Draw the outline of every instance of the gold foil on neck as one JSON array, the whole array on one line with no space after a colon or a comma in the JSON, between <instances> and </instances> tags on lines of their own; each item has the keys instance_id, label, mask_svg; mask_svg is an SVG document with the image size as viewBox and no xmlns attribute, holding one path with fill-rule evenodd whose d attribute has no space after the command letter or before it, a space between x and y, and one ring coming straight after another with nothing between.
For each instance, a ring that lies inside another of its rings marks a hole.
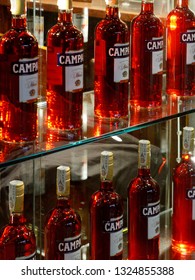
<instances>
[{"instance_id":1,"label":"gold foil on neck","mask_svg":"<svg viewBox=\"0 0 195 280\"><path fill-rule=\"evenodd\" d=\"M21 213L23 212L24 204L24 185L23 181L19 180L12 180L9 184L9 208L11 213L15 212L16 213Z\"/></svg>"},{"instance_id":2,"label":"gold foil on neck","mask_svg":"<svg viewBox=\"0 0 195 280\"><path fill-rule=\"evenodd\" d=\"M150 142L149 140L141 140L139 141L138 150L138 168L150 168L151 151L151 147Z\"/></svg>"},{"instance_id":3,"label":"gold foil on neck","mask_svg":"<svg viewBox=\"0 0 195 280\"><path fill-rule=\"evenodd\" d=\"M56 192L58 197L68 197L70 194L70 167L66 166L60 166L58 167L57 168L56 185Z\"/></svg>"},{"instance_id":4,"label":"gold foil on neck","mask_svg":"<svg viewBox=\"0 0 195 280\"><path fill-rule=\"evenodd\" d=\"M72 0L58 0L57 3L59 11L60 10L71 10L72 8Z\"/></svg>"},{"instance_id":5,"label":"gold foil on neck","mask_svg":"<svg viewBox=\"0 0 195 280\"><path fill-rule=\"evenodd\" d=\"M25 0L10 0L11 6L11 11L12 15L18 16L21 15L26 14L26 9Z\"/></svg>"},{"instance_id":6,"label":"gold foil on neck","mask_svg":"<svg viewBox=\"0 0 195 280\"><path fill-rule=\"evenodd\" d=\"M194 148L194 136L195 136L194 132L194 128L192 127L187 127L187 126L183 128L183 150L188 152L192 152Z\"/></svg>"},{"instance_id":7,"label":"gold foil on neck","mask_svg":"<svg viewBox=\"0 0 195 280\"><path fill-rule=\"evenodd\" d=\"M105 0L106 5L111 6L117 6L119 3L119 1L117 0Z\"/></svg>"},{"instance_id":8,"label":"gold foil on neck","mask_svg":"<svg viewBox=\"0 0 195 280\"><path fill-rule=\"evenodd\" d=\"M113 153L109 151L104 151L101 153L100 168L100 173L101 181L112 181L113 177Z\"/></svg>"}]
</instances>

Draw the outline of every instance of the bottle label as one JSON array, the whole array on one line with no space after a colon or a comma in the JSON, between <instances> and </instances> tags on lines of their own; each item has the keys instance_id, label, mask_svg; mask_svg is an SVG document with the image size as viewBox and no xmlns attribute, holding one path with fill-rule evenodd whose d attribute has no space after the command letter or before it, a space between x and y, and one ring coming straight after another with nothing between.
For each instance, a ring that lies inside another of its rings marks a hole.
<instances>
[{"instance_id":1,"label":"bottle label","mask_svg":"<svg viewBox=\"0 0 195 280\"><path fill-rule=\"evenodd\" d=\"M110 234L110 256L115 256L121 253L123 249L123 215L119 216L121 217L112 218L108 221L104 221L103 226L103 231Z\"/></svg>"},{"instance_id":2,"label":"bottle label","mask_svg":"<svg viewBox=\"0 0 195 280\"><path fill-rule=\"evenodd\" d=\"M21 59L17 62L12 63L12 74L18 75L19 77L19 102L27 102L31 100L36 99L38 96L38 57L31 59L27 58Z\"/></svg>"},{"instance_id":3,"label":"bottle label","mask_svg":"<svg viewBox=\"0 0 195 280\"><path fill-rule=\"evenodd\" d=\"M189 65L195 63L195 30L188 30L187 32L181 33L181 42L186 44L186 64Z\"/></svg>"},{"instance_id":4,"label":"bottle label","mask_svg":"<svg viewBox=\"0 0 195 280\"><path fill-rule=\"evenodd\" d=\"M57 56L57 64L58 66L62 66L64 70L64 80L65 81L64 86L64 90L66 91L70 91L79 90L83 89L83 63L84 59L83 50L78 50L80 51L70 51L63 53L58 53ZM62 72L63 74L63 69Z\"/></svg>"},{"instance_id":5,"label":"bottle label","mask_svg":"<svg viewBox=\"0 0 195 280\"><path fill-rule=\"evenodd\" d=\"M63 242L59 242L58 245L58 250L64 254L64 259L69 260L80 260L81 258L81 234L75 237L65 238Z\"/></svg>"},{"instance_id":6,"label":"bottle label","mask_svg":"<svg viewBox=\"0 0 195 280\"><path fill-rule=\"evenodd\" d=\"M112 47L108 49L108 55L109 57L114 59L114 82L118 83L126 81L128 81L129 77L129 43L124 43L126 44L116 44Z\"/></svg>"},{"instance_id":7,"label":"bottle label","mask_svg":"<svg viewBox=\"0 0 195 280\"><path fill-rule=\"evenodd\" d=\"M159 235L160 231L160 201L153 203L149 203L147 207L143 207L142 210L142 215L147 218L148 224L148 239L152 239L157 236Z\"/></svg>"},{"instance_id":8,"label":"bottle label","mask_svg":"<svg viewBox=\"0 0 195 280\"><path fill-rule=\"evenodd\" d=\"M16 257L16 260L36 260L36 252L32 253L31 255L19 257Z\"/></svg>"},{"instance_id":9,"label":"bottle label","mask_svg":"<svg viewBox=\"0 0 195 280\"><path fill-rule=\"evenodd\" d=\"M152 52L152 74L157 74L162 72L163 70L163 50L164 44L163 37L159 37L155 38L152 38L152 40L147 40L146 43L146 51Z\"/></svg>"},{"instance_id":10,"label":"bottle label","mask_svg":"<svg viewBox=\"0 0 195 280\"><path fill-rule=\"evenodd\" d=\"M195 218L195 187L194 185L191 189L187 189L186 192L186 198L192 201L192 219L194 222Z\"/></svg>"}]
</instances>

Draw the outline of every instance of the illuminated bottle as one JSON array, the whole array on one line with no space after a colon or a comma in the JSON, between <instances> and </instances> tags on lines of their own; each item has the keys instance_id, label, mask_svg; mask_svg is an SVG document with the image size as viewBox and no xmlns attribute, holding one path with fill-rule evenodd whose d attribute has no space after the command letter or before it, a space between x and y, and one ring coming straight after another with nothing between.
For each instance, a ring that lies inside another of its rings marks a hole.
<instances>
[{"instance_id":1,"label":"illuminated bottle","mask_svg":"<svg viewBox=\"0 0 195 280\"><path fill-rule=\"evenodd\" d=\"M146 140L139 140L138 157L138 173L137 177L133 179L130 183L128 190L128 259L140 260L155 259L159 259L159 245L160 223L160 188L158 184L151 176L150 171L151 149L150 145L150 141Z\"/></svg>"},{"instance_id":2,"label":"illuminated bottle","mask_svg":"<svg viewBox=\"0 0 195 280\"><path fill-rule=\"evenodd\" d=\"M107 260L122 259L123 253L123 204L120 195L115 192L114 189L112 179L113 181L113 153L105 151L101 153L101 165L100 169L101 177L101 182L100 189L94 193L91 197L90 202L90 212L91 250L91 260Z\"/></svg>"},{"instance_id":3,"label":"illuminated bottle","mask_svg":"<svg viewBox=\"0 0 195 280\"><path fill-rule=\"evenodd\" d=\"M113 118L128 117L128 102L129 62L129 31L127 26L119 17L119 13L118 0L106 0L106 17L98 23L95 29L95 36L94 49L95 53L94 78L95 108L95 115L104 118Z\"/></svg>"},{"instance_id":4,"label":"illuminated bottle","mask_svg":"<svg viewBox=\"0 0 195 280\"><path fill-rule=\"evenodd\" d=\"M37 133L37 109L36 104L38 96L38 43L36 39L27 29L27 25L25 0L11 0L12 26L10 30L4 34L0 40L0 115L1 123L0 121L1 134L0 136L1 140L8 142L15 143L31 141L35 140Z\"/></svg>"},{"instance_id":5,"label":"illuminated bottle","mask_svg":"<svg viewBox=\"0 0 195 280\"><path fill-rule=\"evenodd\" d=\"M83 49L84 45L83 40L83 35L72 22L72 0L58 0L58 6L59 10L58 17L58 22L48 31L47 40L47 82L48 124L48 130L51 135L55 135L66 136L68 131L80 130L82 126L82 113L83 91Z\"/></svg>"},{"instance_id":6,"label":"illuminated bottle","mask_svg":"<svg viewBox=\"0 0 195 280\"><path fill-rule=\"evenodd\" d=\"M45 259L50 260L77 260L81 259L81 220L79 215L71 208L70 203L70 168L66 166L59 166L57 169L57 184L56 182L57 190L57 203L55 208L50 210L47 215L45 223L44 234L44 239Z\"/></svg>"},{"instance_id":7,"label":"illuminated bottle","mask_svg":"<svg viewBox=\"0 0 195 280\"><path fill-rule=\"evenodd\" d=\"M162 85L163 63L163 46L164 48L163 31L164 31L163 24L159 18L154 14L154 0L142 0L141 7L141 11L139 15L135 17L132 21L131 30L131 46L130 89L130 95L131 105L134 106L149 108L160 106L162 102Z\"/></svg>"},{"instance_id":8,"label":"illuminated bottle","mask_svg":"<svg viewBox=\"0 0 195 280\"><path fill-rule=\"evenodd\" d=\"M172 95L181 96L189 96L195 94L195 16L193 12L189 9L188 4L188 0L177 0L175 8L168 14L166 23L167 29L167 93Z\"/></svg>"},{"instance_id":9,"label":"illuminated bottle","mask_svg":"<svg viewBox=\"0 0 195 280\"><path fill-rule=\"evenodd\" d=\"M9 224L2 228L0 232L0 260L12 260L16 259L20 260L35 259L36 249L36 241L34 233L26 224L26 219L23 212L24 210L24 183L19 180L12 180L9 185L9 200L10 220Z\"/></svg>"},{"instance_id":10,"label":"illuminated bottle","mask_svg":"<svg viewBox=\"0 0 195 280\"><path fill-rule=\"evenodd\" d=\"M194 236L195 228L195 162L192 153L194 149L194 128L190 127L183 127L183 144L182 157L181 161L175 168L173 174L173 204L172 227L172 247L174 251L180 253L184 255L189 255L195 252L195 234Z\"/></svg>"}]
</instances>

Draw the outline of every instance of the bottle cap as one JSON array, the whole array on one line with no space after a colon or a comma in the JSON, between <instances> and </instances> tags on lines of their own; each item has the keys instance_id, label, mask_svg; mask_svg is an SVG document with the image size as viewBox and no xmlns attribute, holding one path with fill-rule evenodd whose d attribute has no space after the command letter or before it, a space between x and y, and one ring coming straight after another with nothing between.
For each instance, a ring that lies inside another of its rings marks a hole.
<instances>
[{"instance_id":1,"label":"bottle cap","mask_svg":"<svg viewBox=\"0 0 195 280\"><path fill-rule=\"evenodd\" d=\"M24 200L24 185L23 181L19 180L11 180L9 184L9 208L11 213L14 212L18 213L22 213L23 212Z\"/></svg>"},{"instance_id":2,"label":"bottle cap","mask_svg":"<svg viewBox=\"0 0 195 280\"><path fill-rule=\"evenodd\" d=\"M183 149L186 151L193 151L194 147L194 128L192 127L187 127L187 126L183 128Z\"/></svg>"},{"instance_id":3,"label":"bottle cap","mask_svg":"<svg viewBox=\"0 0 195 280\"><path fill-rule=\"evenodd\" d=\"M60 166L58 167L57 168L56 185L57 190L56 191L58 197L65 197L69 196L70 192L70 167L66 166Z\"/></svg>"},{"instance_id":4,"label":"bottle cap","mask_svg":"<svg viewBox=\"0 0 195 280\"><path fill-rule=\"evenodd\" d=\"M16 15L14 16L26 14L26 9L25 0L10 0L11 6L11 11L12 15Z\"/></svg>"},{"instance_id":5,"label":"bottle cap","mask_svg":"<svg viewBox=\"0 0 195 280\"><path fill-rule=\"evenodd\" d=\"M151 149L150 141L148 140L141 140L139 141L138 152L138 167L141 168L150 168Z\"/></svg>"},{"instance_id":6,"label":"bottle cap","mask_svg":"<svg viewBox=\"0 0 195 280\"><path fill-rule=\"evenodd\" d=\"M113 177L113 153L109 151L103 151L101 154L100 172L101 177L101 181L106 181L104 180L111 181L112 181Z\"/></svg>"},{"instance_id":7,"label":"bottle cap","mask_svg":"<svg viewBox=\"0 0 195 280\"><path fill-rule=\"evenodd\" d=\"M59 11L60 10L71 10L72 8L72 0L58 0L57 3Z\"/></svg>"}]
</instances>

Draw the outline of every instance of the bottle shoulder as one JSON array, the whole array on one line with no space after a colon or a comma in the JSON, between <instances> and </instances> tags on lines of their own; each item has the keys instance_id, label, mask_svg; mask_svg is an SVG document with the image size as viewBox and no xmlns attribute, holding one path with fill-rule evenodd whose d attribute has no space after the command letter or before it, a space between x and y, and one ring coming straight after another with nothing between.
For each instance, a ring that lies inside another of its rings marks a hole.
<instances>
[{"instance_id":1,"label":"bottle shoulder","mask_svg":"<svg viewBox=\"0 0 195 280\"><path fill-rule=\"evenodd\" d=\"M129 192L134 191L146 191L151 190L158 191L160 188L158 182L151 176L141 176L139 175L133 179L130 183L128 189Z\"/></svg>"},{"instance_id":2,"label":"bottle shoulder","mask_svg":"<svg viewBox=\"0 0 195 280\"><path fill-rule=\"evenodd\" d=\"M167 16L167 21L171 20L173 17L173 16L177 18L178 22L180 19L180 21L187 20L195 21L195 15L192 10L191 10L188 8L183 8L177 7L170 11L170 12Z\"/></svg>"},{"instance_id":3,"label":"bottle shoulder","mask_svg":"<svg viewBox=\"0 0 195 280\"><path fill-rule=\"evenodd\" d=\"M164 27L163 22L162 23L161 19L154 14L150 13L144 14L146 13L140 13L139 15L133 18L132 23L132 29L135 28L149 29L153 29L155 27L161 28L163 31Z\"/></svg>"},{"instance_id":4,"label":"bottle shoulder","mask_svg":"<svg viewBox=\"0 0 195 280\"><path fill-rule=\"evenodd\" d=\"M63 223L64 224L76 223L80 223L81 221L81 219L79 215L75 210L71 208L63 207L59 206L61 207L56 207L49 211L46 217L46 221L45 224L47 225L51 225L51 224L55 225Z\"/></svg>"},{"instance_id":5,"label":"bottle shoulder","mask_svg":"<svg viewBox=\"0 0 195 280\"><path fill-rule=\"evenodd\" d=\"M116 19L104 19L99 22L96 26L95 30L95 34L100 33L106 33L111 35L115 33L125 33L129 35L129 29L126 23L121 20L118 18Z\"/></svg>"},{"instance_id":6,"label":"bottle shoulder","mask_svg":"<svg viewBox=\"0 0 195 280\"><path fill-rule=\"evenodd\" d=\"M64 24L58 23L56 24L48 30L48 32L47 36L50 37L71 37L76 37L83 38L83 34L82 33L75 25L71 24Z\"/></svg>"},{"instance_id":7,"label":"bottle shoulder","mask_svg":"<svg viewBox=\"0 0 195 280\"><path fill-rule=\"evenodd\" d=\"M175 167L173 172L173 176L180 177L188 175L192 173L194 173L195 175L195 164L192 160L188 160L182 159L182 161L175 166L177 167Z\"/></svg>"},{"instance_id":8,"label":"bottle shoulder","mask_svg":"<svg viewBox=\"0 0 195 280\"><path fill-rule=\"evenodd\" d=\"M95 192L91 197L90 203L91 207L96 206L108 205L115 204L121 204L122 202L122 200L121 195L114 191L109 191L99 190Z\"/></svg>"}]
</instances>

